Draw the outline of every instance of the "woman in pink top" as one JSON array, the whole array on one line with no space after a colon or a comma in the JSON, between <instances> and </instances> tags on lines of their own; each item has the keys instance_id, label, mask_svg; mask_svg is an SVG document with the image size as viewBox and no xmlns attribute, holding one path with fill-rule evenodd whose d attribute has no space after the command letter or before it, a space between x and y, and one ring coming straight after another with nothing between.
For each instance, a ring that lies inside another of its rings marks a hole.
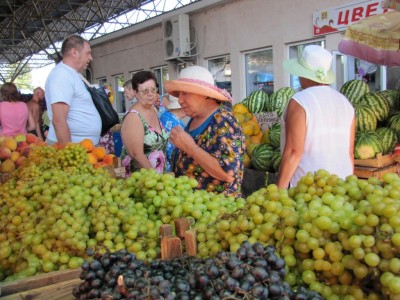
<instances>
[{"instance_id":1,"label":"woman in pink top","mask_svg":"<svg viewBox=\"0 0 400 300\"><path fill-rule=\"evenodd\" d=\"M15 135L19 133L27 133L27 131L33 130L35 127L33 117L29 114L28 105L24 102L20 101L20 96L17 89L16 85L12 83L8 82L2 85L0 92L2 97L2 101L0 103L0 135L6 135L11 136Z\"/></svg>"}]
</instances>

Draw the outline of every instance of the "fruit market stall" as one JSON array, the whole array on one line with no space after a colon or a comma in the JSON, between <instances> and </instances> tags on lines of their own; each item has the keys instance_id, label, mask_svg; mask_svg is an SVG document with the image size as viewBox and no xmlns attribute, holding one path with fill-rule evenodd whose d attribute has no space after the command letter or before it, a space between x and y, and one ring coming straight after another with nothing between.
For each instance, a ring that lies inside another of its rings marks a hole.
<instances>
[{"instance_id":1,"label":"fruit market stall","mask_svg":"<svg viewBox=\"0 0 400 300\"><path fill-rule=\"evenodd\" d=\"M246 198L235 198L194 189L198 182L185 176L177 178L171 174L158 174L151 170L142 170L125 179L114 177L104 165L116 160L86 140L78 144L48 146L30 136L5 138L0 141L0 171L7 175L0 186L0 290L4 292L12 286L27 287L30 280L36 281L46 275L51 278L48 285L19 291L5 297L39 297L45 288L61 294L70 289L70 296L78 298L103 297L125 298L139 294L168 295L190 299L210 297L244 299L264 299L268 296L283 299L397 299L400 294L400 178L394 171L363 179L354 175L341 179L323 170L305 175L295 187L280 189L274 184L279 168L279 115L282 108L265 109L261 101L273 101L275 105L289 101L292 91L284 89L271 95L255 93L232 108L246 133L247 148L246 169L259 172L261 180L247 191ZM386 109L379 106L371 112L362 108L374 105L381 97L370 96L360 104L361 113L356 110L359 125L355 151L356 159L378 168L399 162L391 154L399 133L395 100L389 103L389 113L378 123L376 114ZM160 227L170 224L176 232L175 219L187 218L197 236L197 257L184 255L168 260L161 260ZM76 285L69 285L70 280L54 283L54 277L65 270L77 272ZM353 82L347 86L350 98L363 88L363 83ZM382 135L361 130L375 124L374 116L377 124L375 130L386 127ZM264 129L264 120L272 122ZM266 112L268 118L258 115ZM390 91L382 95L393 95Z\"/></svg>"}]
</instances>

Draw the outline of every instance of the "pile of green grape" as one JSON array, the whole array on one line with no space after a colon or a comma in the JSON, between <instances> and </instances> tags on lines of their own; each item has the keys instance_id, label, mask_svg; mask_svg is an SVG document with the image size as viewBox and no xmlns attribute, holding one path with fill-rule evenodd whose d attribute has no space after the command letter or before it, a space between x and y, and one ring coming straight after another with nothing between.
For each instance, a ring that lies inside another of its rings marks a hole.
<instances>
[{"instance_id":1,"label":"pile of green grape","mask_svg":"<svg viewBox=\"0 0 400 300\"><path fill-rule=\"evenodd\" d=\"M102 248L109 252L124 250L134 253L139 260L151 261L160 256L159 227L163 224L173 224L175 219L183 217L189 218L197 232L198 257L213 257L222 251L237 252L243 242L258 243L273 246L284 261L287 269L285 280L292 286L307 286L327 299L394 299L400 297L400 177L396 174L385 174L381 180L374 178L365 180L352 176L342 179L323 170L308 174L301 179L296 187L281 189L272 184L260 189L245 199L239 199L192 189L197 186L197 181L184 176L177 178L170 174L159 174L152 170L143 169L124 179L110 178L109 173L101 169L94 169L87 161L86 151L79 145L71 144L62 149L57 149L47 146L33 148L27 164L13 173L9 180L0 187L0 280L13 280L30 276L42 272L78 267L83 263L88 248Z\"/></svg>"},{"instance_id":2,"label":"pile of green grape","mask_svg":"<svg viewBox=\"0 0 400 300\"><path fill-rule=\"evenodd\" d=\"M60 150L49 146L32 148L28 163L13 173L9 180L0 187L0 279L9 281L27 277L42 272L79 267L86 256L86 249L101 247L111 252L125 249L136 254L139 259L150 261L160 256L159 226L166 223L173 224L174 218L189 217L194 225L205 226L210 222L215 222L220 214L232 213L245 204L245 199L236 200L232 197L227 197L193 189L197 185L196 181L184 176L177 178L170 174L158 174L153 170L142 170L125 179L110 178L109 173L101 169L94 169L87 161L87 155L83 147L78 144L70 144ZM212 247L204 242L199 243L200 253L204 256L215 253L222 248L218 242Z\"/></svg>"},{"instance_id":3,"label":"pile of green grape","mask_svg":"<svg viewBox=\"0 0 400 300\"><path fill-rule=\"evenodd\" d=\"M253 242L257 241L274 246L285 262L288 270L286 280L293 286L306 284L313 290L321 294L326 299L379 299L400 297L400 177L396 174L385 174L381 180L371 178L367 180L359 179L355 176L350 176L343 180L323 170L314 173L309 173L301 179L297 186L287 190L279 189L273 184L259 190L248 197L245 207L230 216L226 215L215 223L214 227L206 229L218 231L215 241L221 243L224 249L236 251L241 242L247 240Z\"/></svg>"}]
</instances>

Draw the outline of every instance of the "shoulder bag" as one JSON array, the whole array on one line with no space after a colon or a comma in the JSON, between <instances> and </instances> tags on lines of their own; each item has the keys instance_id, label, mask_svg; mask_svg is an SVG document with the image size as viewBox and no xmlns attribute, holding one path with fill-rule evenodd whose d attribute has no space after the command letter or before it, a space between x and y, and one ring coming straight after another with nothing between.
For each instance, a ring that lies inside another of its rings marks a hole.
<instances>
[{"instance_id":1,"label":"shoulder bag","mask_svg":"<svg viewBox=\"0 0 400 300\"><path fill-rule=\"evenodd\" d=\"M102 128L101 135L105 134L105 133L115 125L119 123L119 117L117 113L113 107L103 87L100 88L92 87L88 81L82 76L82 80L84 81L85 85L91 96L93 102L101 118L102 122Z\"/></svg>"}]
</instances>

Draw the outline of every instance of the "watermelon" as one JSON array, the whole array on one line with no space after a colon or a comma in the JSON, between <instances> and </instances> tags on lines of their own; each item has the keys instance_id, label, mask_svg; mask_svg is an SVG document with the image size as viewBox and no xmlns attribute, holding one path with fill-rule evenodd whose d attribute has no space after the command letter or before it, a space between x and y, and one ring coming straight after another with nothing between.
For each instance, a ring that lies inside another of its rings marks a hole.
<instances>
[{"instance_id":1,"label":"watermelon","mask_svg":"<svg viewBox=\"0 0 400 300\"><path fill-rule=\"evenodd\" d=\"M272 157L272 166L274 170L275 173L279 173L280 166L282 157L281 156L281 152L279 148L275 150Z\"/></svg>"},{"instance_id":2,"label":"watermelon","mask_svg":"<svg viewBox=\"0 0 400 300\"><path fill-rule=\"evenodd\" d=\"M245 102L246 102L245 106L246 105L251 113L258 113L264 111L269 98L268 94L261 90L256 90L258 91L253 91L247 98Z\"/></svg>"},{"instance_id":3,"label":"watermelon","mask_svg":"<svg viewBox=\"0 0 400 300\"><path fill-rule=\"evenodd\" d=\"M359 103L361 103L365 104L370 107L373 111L378 121L382 121L386 119L389 115L390 110L390 106L389 101L378 93L374 92L369 92L365 94L360 98Z\"/></svg>"},{"instance_id":4,"label":"watermelon","mask_svg":"<svg viewBox=\"0 0 400 300\"><path fill-rule=\"evenodd\" d=\"M260 144L256 147L255 147L252 153L251 161L251 165L252 165L254 169L264 171L272 172L274 171L273 166L273 162L272 160L275 149L272 145L266 144Z\"/></svg>"},{"instance_id":5,"label":"watermelon","mask_svg":"<svg viewBox=\"0 0 400 300\"><path fill-rule=\"evenodd\" d=\"M390 110L391 112L400 110L400 91L394 90L386 90L382 91L376 92L383 97L389 102Z\"/></svg>"},{"instance_id":6,"label":"watermelon","mask_svg":"<svg viewBox=\"0 0 400 300\"><path fill-rule=\"evenodd\" d=\"M376 132L372 131L368 132L358 132L356 133L354 149L354 157L357 159L368 159L375 158L378 153L382 153L383 151L381 143L379 137Z\"/></svg>"},{"instance_id":7,"label":"watermelon","mask_svg":"<svg viewBox=\"0 0 400 300\"><path fill-rule=\"evenodd\" d=\"M347 97L349 101L353 104L355 104L359 103L360 98L365 94L369 92L369 87L367 83L362 80L359 80L355 79L353 80L347 81L342 87L340 90L341 93Z\"/></svg>"},{"instance_id":8,"label":"watermelon","mask_svg":"<svg viewBox=\"0 0 400 300\"><path fill-rule=\"evenodd\" d=\"M279 148L280 146L281 125L281 123L280 122L276 122L278 123L274 123L269 129L268 134L270 144L276 148Z\"/></svg>"},{"instance_id":9,"label":"watermelon","mask_svg":"<svg viewBox=\"0 0 400 300\"><path fill-rule=\"evenodd\" d=\"M253 156L252 155L253 150L260 144L251 143L247 146L249 147L246 147L246 152L249 157Z\"/></svg>"},{"instance_id":10,"label":"watermelon","mask_svg":"<svg viewBox=\"0 0 400 300\"><path fill-rule=\"evenodd\" d=\"M242 104L246 106L247 109L249 109L249 99L250 98L246 97L241 101Z\"/></svg>"},{"instance_id":11,"label":"watermelon","mask_svg":"<svg viewBox=\"0 0 400 300\"><path fill-rule=\"evenodd\" d=\"M356 130L364 132L376 130L377 126L377 119L374 112L370 107L365 104L361 103L354 105L356 120Z\"/></svg>"},{"instance_id":12,"label":"watermelon","mask_svg":"<svg viewBox=\"0 0 400 300\"><path fill-rule=\"evenodd\" d=\"M394 147L397 142L397 136L396 132L393 128L381 127L376 130L376 133L380 139L383 150L383 154L391 153L392 152Z\"/></svg>"},{"instance_id":13,"label":"watermelon","mask_svg":"<svg viewBox=\"0 0 400 300\"><path fill-rule=\"evenodd\" d=\"M398 112L394 114L388 119L388 127L394 129L396 132L398 140L400 141L400 112Z\"/></svg>"},{"instance_id":14,"label":"watermelon","mask_svg":"<svg viewBox=\"0 0 400 300\"><path fill-rule=\"evenodd\" d=\"M278 116L280 117L283 113L284 112L289 101L291 99L295 92L293 88L287 87L283 87L278 90L271 95L268 102L267 101L266 110L267 111L271 112L276 111Z\"/></svg>"}]
</instances>

